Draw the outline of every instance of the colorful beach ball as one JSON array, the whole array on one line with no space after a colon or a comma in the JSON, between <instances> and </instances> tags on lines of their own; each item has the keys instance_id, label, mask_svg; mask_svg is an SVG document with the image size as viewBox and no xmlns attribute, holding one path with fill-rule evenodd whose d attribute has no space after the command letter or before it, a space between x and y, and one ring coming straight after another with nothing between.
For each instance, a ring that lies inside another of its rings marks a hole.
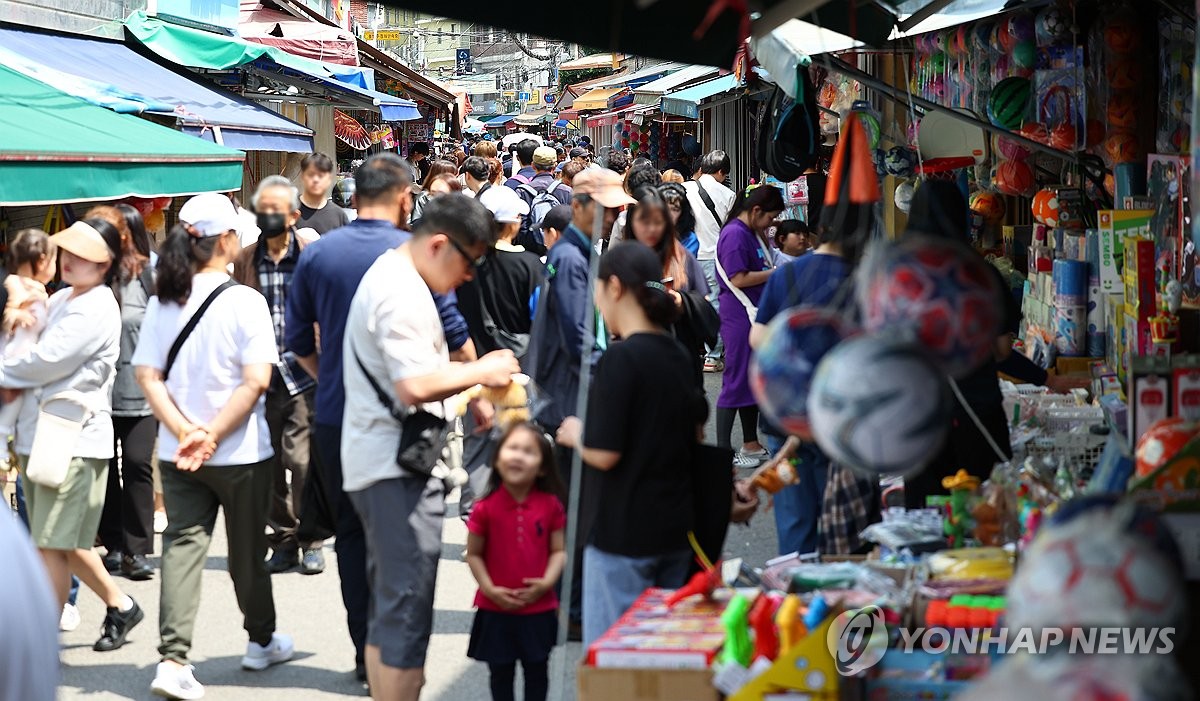
<instances>
[{"instance_id":1,"label":"colorful beach ball","mask_svg":"<svg viewBox=\"0 0 1200 701\"><path fill-rule=\"evenodd\" d=\"M989 97L987 109L989 118L993 125L1007 129L1014 130L1020 127L1030 104L1032 87L1029 79L1021 77L1011 77L1000 81L993 89Z\"/></svg>"},{"instance_id":2,"label":"colorful beach ball","mask_svg":"<svg viewBox=\"0 0 1200 701\"><path fill-rule=\"evenodd\" d=\"M806 437L811 435L807 405L808 397L817 365L827 352L856 331L841 313L821 307L802 306L786 310L769 324L764 340L752 357L749 374L751 388L759 406L768 420L791 435Z\"/></svg>"},{"instance_id":3,"label":"colorful beach ball","mask_svg":"<svg viewBox=\"0 0 1200 701\"><path fill-rule=\"evenodd\" d=\"M980 366L992 353L1000 331L1002 303L1000 284L988 263L965 243L931 236L915 235L893 242L879 242L871 248L859 271L858 292L864 330L871 333L885 333L914 342L930 353L941 368L952 377L961 377Z\"/></svg>"}]
</instances>

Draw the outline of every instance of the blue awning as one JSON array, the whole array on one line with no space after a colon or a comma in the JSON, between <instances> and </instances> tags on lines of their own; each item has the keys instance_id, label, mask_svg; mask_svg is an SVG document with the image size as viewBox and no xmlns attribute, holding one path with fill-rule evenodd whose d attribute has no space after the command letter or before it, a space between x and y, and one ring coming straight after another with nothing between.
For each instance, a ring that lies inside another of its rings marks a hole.
<instances>
[{"instance_id":1,"label":"blue awning","mask_svg":"<svg viewBox=\"0 0 1200 701\"><path fill-rule=\"evenodd\" d=\"M662 99L661 109L665 113L686 117L698 120L700 104L705 100L712 97L732 90L738 87L739 82L736 76L729 75L705 82L677 92L666 94Z\"/></svg>"},{"instance_id":2,"label":"blue awning","mask_svg":"<svg viewBox=\"0 0 1200 701\"><path fill-rule=\"evenodd\" d=\"M559 119L553 124L557 128L564 128L568 127L569 123L566 119Z\"/></svg>"},{"instance_id":3,"label":"blue awning","mask_svg":"<svg viewBox=\"0 0 1200 701\"><path fill-rule=\"evenodd\" d=\"M515 114L510 114L500 115L485 122L485 127L490 128L494 128L503 127L514 120L519 115Z\"/></svg>"},{"instance_id":4,"label":"blue awning","mask_svg":"<svg viewBox=\"0 0 1200 701\"><path fill-rule=\"evenodd\" d=\"M239 96L175 71L138 54L122 43L70 36L0 28L0 63L41 82L97 105L122 113L149 113L175 117L183 131L224 145L242 150L265 150L306 153L313 151L312 130Z\"/></svg>"}]
</instances>

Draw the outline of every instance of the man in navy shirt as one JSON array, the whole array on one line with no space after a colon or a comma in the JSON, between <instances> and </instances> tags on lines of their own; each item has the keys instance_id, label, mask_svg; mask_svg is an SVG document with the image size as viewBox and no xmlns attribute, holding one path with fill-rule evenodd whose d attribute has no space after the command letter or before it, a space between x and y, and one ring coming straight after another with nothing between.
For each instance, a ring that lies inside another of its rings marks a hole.
<instances>
[{"instance_id":1,"label":"man in navy shirt","mask_svg":"<svg viewBox=\"0 0 1200 701\"><path fill-rule=\"evenodd\" d=\"M538 141L531 139L525 139L516 144L514 148L515 155L521 167L514 175L506 180L504 185L516 191L520 185L529 183L536 177L537 172L533 166L533 156L539 145Z\"/></svg>"},{"instance_id":2,"label":"man in navy shirt","mask_svg":"<svg viewBox=\"0 0 1200 701\"><path fill-rule=\"evenodd\" d=\"M411 207L411 176L406 163L393 153L372 155L355 173L358 218L347 226L331 231L304 249L296 266L286 308L286 343L304 369L318 379L315 399L314 456L334 528L341 586L350 634L356 648L356 673L365 682L363 654L366 641L370 593L366 561L366 546L361 522L343 490L340 448L344 406L342 341L351 302L364 274L383 252L402 245L411 236L397 225L407 220ZM474 360L474 347L469 342L467 327L451 296L435 296L449 347L458 359ZM317 333L319 327L321 352L318 356Z\"/></svg>"}]
</instances>

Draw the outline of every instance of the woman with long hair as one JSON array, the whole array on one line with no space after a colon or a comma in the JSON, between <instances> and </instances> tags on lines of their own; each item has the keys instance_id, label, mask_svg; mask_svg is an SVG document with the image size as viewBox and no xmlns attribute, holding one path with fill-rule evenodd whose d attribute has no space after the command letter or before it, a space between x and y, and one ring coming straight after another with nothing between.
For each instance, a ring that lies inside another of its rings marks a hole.
<instances>
[{"instance_id":1,"label":"woman with long hair","mask_svg":"<svg viewBox=\"0 0 1200 701\"><path fill-rule=\"evenodd\" d=\"M678 588L684 584L692 557L687 535L693 527L693 458L708 408L701 389L692 385L688 353L667 331L679 313L668 288L660 282L661 261L651 249L630 240L614 246L601 258L595 291L596 305L619 342L612 344L598 363L585 425L576 417L566 418L556 433L559 444L582 451L583 462L596 472L596 516L583 560L583 637L586 646L600 637L648 587Z\"/></svg>"},{"instance_id":2,"label":"woman with long hair","mask_svg":"<svg viewBox=\"0 0 1200 701\"><path fill-rule=\"evenodd\" d=\"M674 226L677 238L682 246L694 257L699 256L699 241L695 231L696 227L696 220L682 182L667 181L664 177L664 183L660 186L659 191L665 201Z\"/></svg>"},{"instance_id":3,"label":"woman with long hair","mask_svg":"<svg viewBox=\"0 0 1200 701\"><path fill-rule=\"evenodd\" d=\"M74 443L64 474L49 475L64 469L56 457L34 448L42 411L32 394L23 402L15 433L15 448L23 482L31 535L40 553L60 606L67 602L72 572L106 602L107 611L95 651L112 651L124 645L128 632L144 618L142 609L116 585L93 548L100 521L110 460L114 457L114 447L111 394L120 350L121 310L112 289L122 272L122 241L117 228L104 218L83 219L50 238L59 250L63 283L70 285L49 298L46 325L35 345L24 353L4 358L0 368L0 386L8 390L37 389L41 404L63 407L54 399L73 395L86 409L78 435L63 436Z\"/></svg>"},{"instance_id":4,"label":"woman with long hair","mask_svg":"<svg viewBox=\"0 0 1200 701\"><path fill-rule=\"evenodd\" d=\"M227 272L241 250L236 231L237 215L228 200L218 195L199 195L189 200L179 212L180 223L170 231L160 253L156 297L150 300L133 360L137 378L160 425L157 445L169 523L163 535L159 662L151 691L169 698L200 698L204 693L188 662L204 564L218 510L224 511L229 543L229 571L250 640L241 664L244 669L259 670L291 658L294 648L290 637L277 633L271 581L265 562L267 543L265 530L273 488L272 451L263 398L278 357L273 323L264 297L254 289L234 283Z\"/></svg>"},{"instance_id":5,"label":"woman with long hair","mask_svg":"<svg viewBox=\"0 0 1200 701\"><path fill-rule=\"evenodd\" d=\"M749 335L763 289L776 267L766 232L785 207L781 190L773 186L752 186L739 192L718 240L716 266L720 296L720 334L726 346L726 358L721 390L717 403L717 440L720 447L730 447L734 418L740 416L743 434L743 444L734 461L735 467L745 468L757 467L768 456L757 436L758 410L749 382L750 347Z\"/></svg>"},{"instance_id":6,"label":"woman with long hair","mask_svg":"<svg viewBox=\"0 0 1200 701\"><path fill-rule=\"evenodd\" d=\"M671 325L671 331L688 350L693 360L696 385L703 386L703 356L706 344L715 343L719 322L718 316L706 299L710 291L699 262L678 242L670 208L661 190L645 186L635 193L636 203L628 208L624 239L641 243L655 252L662 266L662 281L668 288L680 312L680 318Z\"/></svg>"}]
</instances>

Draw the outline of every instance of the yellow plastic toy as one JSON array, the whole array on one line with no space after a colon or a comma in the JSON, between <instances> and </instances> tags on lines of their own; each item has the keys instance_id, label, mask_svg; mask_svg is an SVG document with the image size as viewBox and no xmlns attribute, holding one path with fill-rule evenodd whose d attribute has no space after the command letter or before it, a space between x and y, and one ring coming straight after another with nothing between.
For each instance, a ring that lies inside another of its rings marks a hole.
<instances>
[{"instance_id":1,"label":"yellow plastic toy","mask_svg":"<svg viewBox=\"0 0 1200 701\"><path fill-rule=\"evenodd\" d=\"M787 692L801 692L811 701L836 701L839 697L839 676L827 642L828 630L842 610L839 606L830 611L822 623L785 651L781 650L780 656L767 671L760 675L729 698L729 701L761 701L769 695Z\"/></svg>"},{"instance_id":2,"label":"yellow plastic toy","mask_svg":"<svg viewBox=\"0 0 1200 701\"><path fill-rule=\"evenodd\" d=\"M476 386L457 395L452 401L453 413L460 416L465 413L468 403L477 398L485 399L495 406L495 424L503 430L514 424L530 420L529 397L526 386L531 379L525 374L513 375L513 382L502 388L495 388Z\"/></svg>"}]
</instances>

